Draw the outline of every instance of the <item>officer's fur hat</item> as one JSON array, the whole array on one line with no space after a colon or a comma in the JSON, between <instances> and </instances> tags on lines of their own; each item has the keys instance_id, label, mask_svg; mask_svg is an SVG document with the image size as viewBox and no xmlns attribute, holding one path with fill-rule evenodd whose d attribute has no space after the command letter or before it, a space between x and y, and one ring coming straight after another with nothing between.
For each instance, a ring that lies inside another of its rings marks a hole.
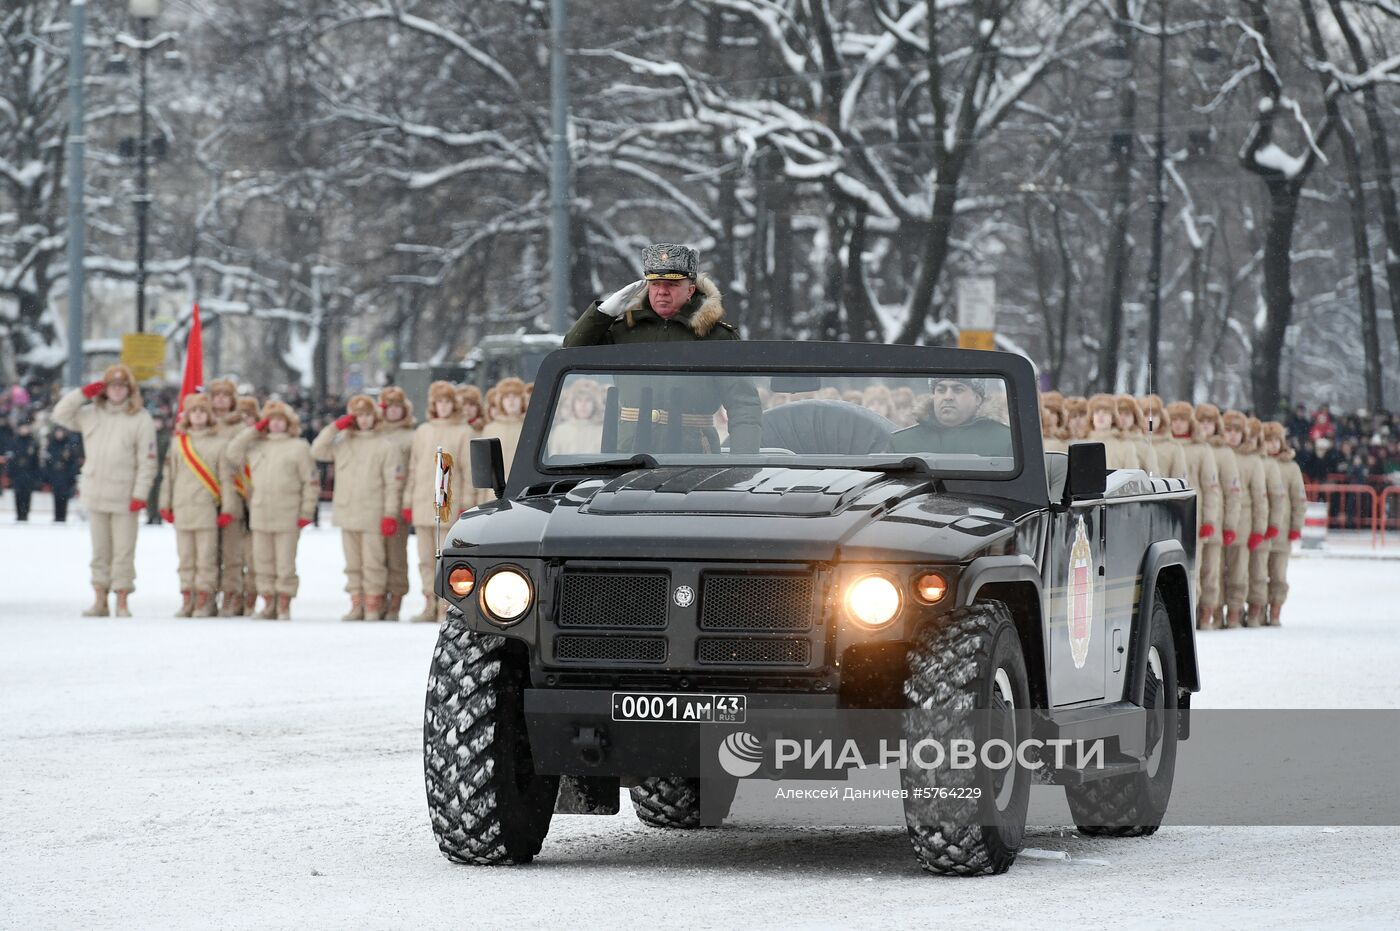
<instances>
[{"instance_id":1,"label":"officer's fur hat","mask_svg":"<svg viewBox=\"0 0 1400 931\"><path fill-rule=\"evenodd\" d=\"M452 401L453 409L449 417L454 416L461 411L456 388L449 382L440 380L432 383L429 388L428 395L428 418L433 419L437 418L437 403L442 400Z\"/></svg>"},{"instance_id":2,"label":"officer's fur hat","mask_svg":"<svg viewBox=\"0 0 1400 931\"><path fill-rule=\"evenodd\" d=\"M644 248L642 253L643 267L643 277L647 280L695 280L698 276L698 251L684 245L669 243L657 243Z\"/></svg>"}]
</instances>

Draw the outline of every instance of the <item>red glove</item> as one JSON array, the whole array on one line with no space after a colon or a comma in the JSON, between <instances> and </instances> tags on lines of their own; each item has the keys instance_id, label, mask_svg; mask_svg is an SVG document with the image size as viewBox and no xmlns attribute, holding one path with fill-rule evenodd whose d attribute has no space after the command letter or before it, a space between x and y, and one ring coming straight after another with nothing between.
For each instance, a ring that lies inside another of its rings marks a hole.
<instances>
[{"instance_id":1,"label":"red glove","mask_svg":"<svg viewBox=\"0 0 1400 931\"><path fill-rule=\"evenodd\" d=\"M1300 540L1302 535L1300 530L1291 530L1288 535L1288 539L1292 542Z\"/></svg>"},{"instance_id":2,"label":"red glove","mask_svg":"<svg viewBox=\"0 0 1400 931\"><path fill-rule=\"evenodd\" d=\"M385 537L392 537L397 533L398 527L398 521L392 517L384 517L381 522L381 534Z\"/></svg>"},{"instance_id":3,"label":"red glove","mask_svg":"<svg viewBox=\"0 0 1400 931\"><path fill-rule=\"evenodd\" d=\"M1199 530L1199 537L1202 539L1206 539L1210 538L1214 535L1215 529L1213 525L1209 524L1202 524Z\"/></svg>"},{"instance_id":4,"label":"red glove","mask_svg":"<svg viewBox=\"0 0 1400 931\"><path fill-rule=\"evenodd\" d=\"M136 513L146 508L147 506L147 502L140 499L132 498L130 502L129 509L131 513Z\"/></svg>"},{"instance_id":5,"label":"red glove","mask_svg":"<svg viewBox=\"0 0 1400 931\"><path fill-rule=\"evenodd\" d=\"M402 521L406 525L412 525L412 517L413 511L409 508L404 508L401 512Z\"/></svg>"},{"instance_id":6,"label":"red glove","mask_svg":"<svg viewBox=\"0 0 1400 931\"><path fill-rule=\"evenodd\" d=\"M337 419L334 423L337 429L342 431L353 428L356 419L354 415L346 414Z\"/></svg>"},{"instance_id":7,"label":"red glove","mask_svg":"<svg viewBox=\"0 0 1400 931\"><path fill-rule=\"evenodd\" d=\"M97 381L86 385L82 388L83 395L90 400L95 398L105 391L105 383L101 381Z\"/></svg>"},{"instance_id":8,"label":"red glove","mask_svg":"<svg viewBox=\"0 0 1400 931\"><path fill-rule=\"evenodd\" d=\"M307 519L298 519L297 524L298 530L303 529L308 526L313 522Z\"/></svg>"},{"instance_id":9,"label":"red glove","mask_svg":"<svg viewBox=\"0 0 1400 931\"><path fill-rule=\"evenodd\" d=\"M1223 544L1227 546L1233 545L1238 536L1234 531L1228 530L1223 531Z\"/></svg>"},{"instance_id":10,"label":"red glove","mask_svg":"<svg viewBox=\"0 0 1400 931\"><path fill-rule=\"evenodd\" d=\"M266 432L269 424L269 418L262 418L254 424L254 430L261 432Z\"/></svg>"},{"instance_id":11,"label":"red glove","mask_svg":"<svg viewBox=\"0 0 1400 931\"><path fill-rule=\"evenodd\" d=\"M1279 529L1274 526L1269 526L1264 536L1266 540L1271 540L1275 538L1279 535Z\"/></svg>"},{"instance_id":12,"label":"red glove","mask_svg":"<svg viewBox=\"0 0 1400 931\"><path fill-rule=\"evenodd\" d=\"M1264 541L1264 535L1257 533L1251 533L1247 540L1247 549L1250 551L1254 551Z\"/></svg>"},{"instance_id":13,"label":"red glove","mask_svg":"<svg viewBox=\"0 0 1400 931\"><path fill-rule=\"evenodd\" d=\"M218 515L217 522L218 529L225 529L232 524L234 519L232 514L225 513Z\"/></svg>"},{"instance_id":14,"label":"red glove","mask_svg":"<svg viewBox=\"0 0 1400 931\"><path fill-rule=\"evenodd\" d=\"M174 520L173 510L169 509L161 509L159 513L161 517L165 522L173 524Z\"/></svg>"}]
</instances>

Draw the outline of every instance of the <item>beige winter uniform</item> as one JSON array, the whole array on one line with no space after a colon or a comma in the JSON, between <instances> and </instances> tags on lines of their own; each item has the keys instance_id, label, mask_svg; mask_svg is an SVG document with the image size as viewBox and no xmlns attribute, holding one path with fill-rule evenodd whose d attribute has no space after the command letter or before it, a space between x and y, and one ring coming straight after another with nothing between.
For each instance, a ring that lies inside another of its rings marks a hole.
<instances>
[{"instance_id":1,"label":"beige winter uniform","mask_svg":"<svg viewBox=\"0 0 1400 931\"><path fill-rule=\"evenodd\" d=\"M210 427L199 428L184 426L184 430L196 455L217 487L220 496L216 499L208 485L197 475L184 455L179 435L173 437L168 450L158 507L173 512L178 554L178 572L181 592L213 593L217 590L219 533L217 521L231 490L226 488L221 477L227 472L226 453L228 439Z\"/></svg>"},{"instance_id":2,"label":"beige winter uniform","mask_svg":"<svg viewBox=\"0 0 1400 931\"><path fill-rule=\"evenodd\" d=\"M1289 591L1287 572L1292 546L1292 536L1300 533L1303 527L1307 500L1302 473L1295 460L1295 452L1285 446L1274 459L1278 466L1284 490L1283 500L1287 513L1287 521L1279 525L1279 535L1272 540L1269 558L1268 598L1271 605L1280 606L1285 602Z\"/></svg>"},{"instance_id":3,"label":"beige winter uniform","mask_svg":"<svg viewBox=\"0 0 1400 931\"><path fill-rule=\"evenodd\" d=\"M388 578L386 588L386 593L403 597L409 590L407 547L408 542L409 524L401 519L398 509L391 515L401 520L395 535L384 540ZM401 484L406 485L414 436L414 421L410 412L404 419L394 422L383 421L378 428L393 451L404 480Z\"/></svg>"},{"instance_id":4,"label":"beige winter uniform","mask_svg":"<svg viewBox=\"0 0 1400 931\"><path fill-rule=\"evenodd\" d=\"M475 433L461 417L457 407L456 393L447 383L436 383L429 396L428 420L414 430L404 493L404 507L410 509L416 539L422 590L425 597L433 598L436 553L435 514L436 451L439 446L454 457L450 477L453 494L458 507L471 506L475 500L475 492L469 481L470 441ZM433 397L452 398L453 412L448 418L437 418ZM437 384L444 384L446 389L438 390Z\"/></svg>"},{"instance_id":5,"label":"beige winter uniform","mask_svg":"<svg viewBox=\"0 0 1400 931\"><path fill-rule=\"evenodd\" d=\"M1203 438L1214 459L1221 490L1221 514L1215 535L1220 544L1206 547L1207 558L1219 554L1216 563L1202 568L1203 599L1218 612L1225 602L1225 579L1227 563L1231 558L1228 554L1245 546L1248 534L1241 511L1242 493L1238 460L1233 450L1225 443L1219 410L1214 405L1202 404L1195 409L1197 435ZM1214 429L1208 436L1202 428L1203 421L1209 421ZM1215 586L1210 585L1211 579L1215 580Z\"/></svg>"},{"instance_id":6,"label":"beige winter uniform","mask_svg":"<svg viewBox=\"0 0 1400 931\"><path fill-rule=\"evenodd\" d=\"M1264 606L1269 602L1270 560L1275 545L1279 539L1287 540L1289 513L1289 502L1278 461L1260 451L1259 455L1263 465L1268 502L1268 527L1264 543L1252 554L1250 582L1248 600L1251 606Z\"/></svg>"},{"instance_id":7,"label":"beige winter uniform","mask_svg":"<svg viewBox=\"0 0 1400 931\"><path fill-rule=\"evenodd\" d=\"M518 445L523 425L523 415L511 419L503 414L497 419L493 420L486 425L481 434L483 438L495 437L500 439L506 477L508 478ZM489 489L477 489L476 503L480 504L495 500L495 493Z\"/></svg>"},{"instance_id":8,"label":"beige winter uniform","mask_svg":"<svg viewBox=\"0 0 1400 931\"><path fill-rule=\"evenodd\" d=\"M296 571L296 553L300 530L298 520L313 520L319 492L319 479L309 446L299 435L299 421L289 408L279 402L269 402L264 409L264 416L285 416L290 424L286 433L260 432L253 428L245 428L230 443L228 454L231 469L246 462L251 472L252 493L249 508L257 591L264 596L280 595L296 596L299 580Z\"/></svg>"},{"instance_id":9,"label":"beige winter uniform","mask_svg":"<svg viewBox=\"0 0 1400 931\"><path fill-rule=\"evenodd\" d=\"M1244 617L1244 606L1249 594L1251 566L1255 552L1262 549L1262 539L1268 527L1268 499L1262 458L1255 454L1247 433L1244 440L1235 450L1241 489L1241 505L1240 522L1243 529L1236 546L1227 548L1224 578L1224 602L1229 613L1231 625ZM1236 417L1247 431L1244 416L1232 411L1223 416L1223 425L1228 430ZM1248 541L1257 535L1260 542L1253 551L1248 549Z\"/></svg>"},{"instance_id":10,"label":"beige winter uniform","mask_svg":"<svg viewBox=\"0 0 1400 931\"><path fill-rule=\"evenodd\" d=\"M154 422L142 406L139 390L129 376L130 396L120 407L109 404L104 393L90 404L81 389L75 389L64 396L54 408L52 421L82 436L85 461L80 476L79 493L89 515L93 554L90 566L92 585L98 589L133 592L135 579L134 559L139 515L130 510L132 500L147 501L158 467Z\"/></svg>"},{"instance_id":11,"label":"beige winter uniform","mask_svg":"<svg viewBox=\"0 0 1400 931\"><path fill-rule=\"evenodd\" d=\"M1198 611L1208 615L1218 600L1220 555L1222 494L1214 455L1201 436L1190 403L1176 402L1163 409L1155 396L1149 396L1149 401L1144 406L1154 427L1153 439L1160 464L1174 476L1183 477L1197 493L1197 557L1193 577L1196 586ZM1173 417L1188 420L1188 433L1179 436L1171 434ZM1162 440L1163 436L1172 436L1166 444ZM1174 457L1172 446L1180 460Z\"/></svg>"},{"instance_id":12,"label":"beige winter uniform","mask_svg":"<svg viewBox=\"0 0 1400 931\"><path fill-rule=\"evenodd\" d=\"M1105 448L1106 468L1110 470L1140 468L1139 461L1134 446L1122 438L1116 429L1091 430L1087 440L1078 442L1098 442L1103 444Z\"/></svg>"},{"instance_id":13,"label":"beige winter uniform","mask_svg":"<svg viewBox=\"0 0 1400 931\"><path fill-rule=\"evenodd\" d=\"M1132 395L1122 394L1115 398L1115 419L1124 414L1130 414L1133 419L1133 425L1125 429L1120 426L1118 432L1121 439L1133 448L1138 467L1153 476L1163 475L1156 458L1155 450L1146 433L1146 423L1137 400Z\"/></svg>"},{"instance_id":14,"label":"beige winter uniform","mask_svg":"<svg viewBox=\"0 0 1400 931\"><path fill-rule=\"evenodd\" d=\"M388 581L386 551L380 525L385 518L397 520L402 505L403 473L396 451L378 430L339 429L331 422L318 434L311 447L312 456L319 461L334 463L333 524L341 529L346 565L346 591L353 595L380 595L385 593Z\"/></svg>"}]
</instances>

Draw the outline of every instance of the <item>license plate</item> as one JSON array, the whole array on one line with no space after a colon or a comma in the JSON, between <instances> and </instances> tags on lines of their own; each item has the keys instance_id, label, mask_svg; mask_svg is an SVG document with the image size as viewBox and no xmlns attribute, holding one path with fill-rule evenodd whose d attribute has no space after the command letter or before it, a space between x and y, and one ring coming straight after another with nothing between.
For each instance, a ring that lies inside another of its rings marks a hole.
<instances>
[{"instance_id":1,"label":"license plate","mask_svg":"<svg viewBox=\"0 0 1400 931\"><path fill-rule=\"evenodd\" d=\"M746 718L746 697L742 695L613 692L612 697L612 720L617 721L634 721L668 723L708 723L743 724Z\"/></svg>"}]
</instances>

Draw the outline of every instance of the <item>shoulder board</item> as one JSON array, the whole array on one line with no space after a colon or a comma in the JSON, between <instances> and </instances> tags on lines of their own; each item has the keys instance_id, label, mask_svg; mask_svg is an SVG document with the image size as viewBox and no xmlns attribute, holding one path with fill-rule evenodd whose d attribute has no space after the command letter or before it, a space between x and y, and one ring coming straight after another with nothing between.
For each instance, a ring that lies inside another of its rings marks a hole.
<instances>
[{"instance_id":1,"label":"shoulder board","mask_svg":"<svg viewBox=\"0 0 1400 931\"><path fill-rule=\"evenodd\" d=\"M728 330L738 336L739 331L735 326L725 321L721 320L716 322L716 326Z\"/></svg>"}]
</instances>

